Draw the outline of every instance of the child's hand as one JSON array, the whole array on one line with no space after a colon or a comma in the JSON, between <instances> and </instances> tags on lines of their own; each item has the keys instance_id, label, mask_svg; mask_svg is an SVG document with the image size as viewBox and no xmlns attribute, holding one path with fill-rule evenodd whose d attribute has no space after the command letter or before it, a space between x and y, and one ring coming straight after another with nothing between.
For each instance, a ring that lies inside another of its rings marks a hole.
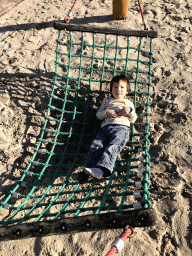
<instances>
[{"instance_id":1,"label":"child's hand","mask_svg":"<svg viewBox=\"0 0 192 256\"><path fill-rule=\"evenodd\" d=\"M127 107L123 107L123 108L119 110L119 116L124 116L129 115L129 114L131 110L131 109L128 105Z\"/></svg>"},{"instance_id":2,"label":"child's hand","mask_svg":"<svg viewBox=\"0 0 192 256\"><path fill-rule=\"evenodd\" d=\"M119 113L116 111L112 109L107 109L106 114L109 118L115 118L119 117Z\"/></svg>"}]
</instances>

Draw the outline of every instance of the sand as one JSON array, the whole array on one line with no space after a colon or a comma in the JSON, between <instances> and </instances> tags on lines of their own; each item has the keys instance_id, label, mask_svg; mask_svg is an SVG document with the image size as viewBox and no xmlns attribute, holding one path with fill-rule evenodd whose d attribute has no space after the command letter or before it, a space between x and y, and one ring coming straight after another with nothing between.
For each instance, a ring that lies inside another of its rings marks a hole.
<instances>
[{"instance_id":1,"label":"sand","mask_svg":"<svg viewBox=\"0 0 192 256\"><path fill-rule=\"evenodd\" d=\"M142 5L148 28L158 31L159 35L153 42L154 62L153 69L154 73L153 80L151 115L151 141L150 146L151 164L151 200L158 216L158 221L155 227L136 229L137 235L125 243L125 247L119 255L152 256L192 256L192 179L191 175L192 159L192 113L191 109L192 103L192 52L191 48L192 18L192 4L190 0L181 0L171 1L165 0L159 1L145 0ZM18 176L17 168L20 163L24 169L28 159L20 162L20 157L31 151L36 144L36 139L40 132L40 128L44 122L43 116L46 110L54 68L56 31L52 27L54 21L63 21L74 1L48 0L28 0L21 3L0 18L0 166L0 198L4 199L4 193L10 189ZM57 256L82 256L96 256L105 255L111 247L111 243L121 234L122 230L81 233L70 235L62 235L13 241L0 242L0 255ZM86 24L93 23L103 26L121 27L131 29L143 29L142 21L137 2L131 1L129 5L128 20L120 21L112 19L112 0L79 0L76 5L71 22Z\"/></svg>"}]
</instances>

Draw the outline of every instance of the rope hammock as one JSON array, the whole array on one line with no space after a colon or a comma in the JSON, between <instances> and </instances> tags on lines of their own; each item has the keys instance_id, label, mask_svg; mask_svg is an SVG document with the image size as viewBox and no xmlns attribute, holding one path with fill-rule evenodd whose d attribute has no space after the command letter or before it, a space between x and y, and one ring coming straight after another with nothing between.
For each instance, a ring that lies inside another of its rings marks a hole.
<instances>
[{"instance_id":1,"label":"rope hammock","mask_svg":"<svg viewBox=\"0 0 192 256\"><path fill-rule=\"evenodd\" d=\"M37 236L116 228L123 228L127 225L134 227L141 227L155 225L156 215L149 197L150 158L148 145L149 141L149 118L151 78L152 74L151 68L153 55L152 50L152 41L158 34L154 31L136 31L73 25L71 24L55 23L54 27L59 31L56 49L55 76L43 127L39 140L28 166L14 187L9 193L6 199L0 203L0 209L5 208L9 210L9 215L4 219L0 221L0 240L16 239ZM90 144L101 124L94 116L104 97L109 95L109 85L113 75L128 74L131 78L131 90L128 95L134 103L138 117L136 123L132 124L130 139L117 159L114 171L110 177L106 177L99 181L92 178L85 182L75 182L71 177L72 173L82 170L89 151Z\"/></svg>"}]
</instances>

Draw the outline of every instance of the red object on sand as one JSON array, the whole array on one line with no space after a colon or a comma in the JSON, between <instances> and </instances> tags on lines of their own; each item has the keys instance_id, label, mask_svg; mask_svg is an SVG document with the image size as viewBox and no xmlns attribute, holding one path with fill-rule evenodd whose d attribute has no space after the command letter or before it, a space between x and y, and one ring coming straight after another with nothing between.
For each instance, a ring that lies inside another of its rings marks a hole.
<instances>
[{"instance_id":1,"label":"red object on sand","mask_svg":"<svg viewBox=\"0 0 192 256\"><path fill-rule=\"evenodd\" d=\"M141 14L143 22L144 28L145 30L149 30L148 29L146 25L146 21L144 17L144 15L142 9L140 0L138 0L138 2Z\"/></svg>"},{"instance_id":2,"label":"red object on sand","mask_svg":"<svg viewBox=\"0 0 192 256\"><path fill-rule=\"evenodd\" d=\"M115 245L117 240L118 242L119 243L121 248L120 249L124 248L123 247L123 244L125 243L123 243L126 238L133 237L134 233L134 230L130 227L126 227L128 228L125 228L119 239L117 239L114 243ZM106 255L107 256L111 256L115 254L116 252L121 251L116 248L119 246L115 247L117 246L113 246L108 252Z\"/></svg>"},{"instance_id":3,"label":"red object on sand","mask_svg":"<svg viewBox=\"0 0 192 256\"><path fill-rule=\"evenodd\" d=\"M74 10L75 4L76 4L78 0L75 0L75 1L69 13L64 19L65 22L68 23L70 22L70 18L72 14L73 8Z\"/></svg>"}]
</instances>

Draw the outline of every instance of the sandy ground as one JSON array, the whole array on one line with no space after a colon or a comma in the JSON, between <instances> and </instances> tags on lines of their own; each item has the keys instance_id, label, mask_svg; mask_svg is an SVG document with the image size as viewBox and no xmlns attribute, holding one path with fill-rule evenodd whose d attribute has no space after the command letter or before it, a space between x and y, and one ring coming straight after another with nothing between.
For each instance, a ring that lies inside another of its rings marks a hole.
<instances>
[{"instance_id":1,"label":"sandy ground","mask_svg":"<svg viewBox=\"0 0 192 256\"><path fill-rule=\"evenodd\" d=\"M16 6L20 4L23 0L4 0L0 2L0 17L7 13L11 10Z\"/></svg>"},{"instance_id":2,"label":"sandy ground","mask_svg":"<svg viewBox=\"0 0 192 256\"><path fill-rule=\"evenodd\" d=\"M150 146L151 164L151 199L158 216L158 222L156 227L137 229L137 235L125 244L125 247L119 255L152 256L192 256L192 180L191 176L192 158L192 113L191 109L192 103L191 97L192 89L192 52L191 48L192 18L192 4L190 0L159 1L145 0L142 4L148 28L158 30L159 36L153 43L154 61L153 69L154 73L153 80L151 115L151 142ZM22 168L26 168L28 154L35 145L43 123L54 70L56 32L52 27L54 21L62 21L72 6L73 1L51 0L29 0L21 3L0 18L0 122L0 197L3 198L4 191L8 191L18 177L17 167L20 163ZM0 255L59 256L81 255L88 256L105 255L110 248L113 241L121 232L121 230L92 232L58 236L4 242L0 242ZM79 0L73 13L73 22L85 24L97 23L101 26L121 27L131 29L143 29L141 17L137 3L131 1L129 8L128 19L124 21L112 20L112 0Z\"/></svg>"}]
</instances>

